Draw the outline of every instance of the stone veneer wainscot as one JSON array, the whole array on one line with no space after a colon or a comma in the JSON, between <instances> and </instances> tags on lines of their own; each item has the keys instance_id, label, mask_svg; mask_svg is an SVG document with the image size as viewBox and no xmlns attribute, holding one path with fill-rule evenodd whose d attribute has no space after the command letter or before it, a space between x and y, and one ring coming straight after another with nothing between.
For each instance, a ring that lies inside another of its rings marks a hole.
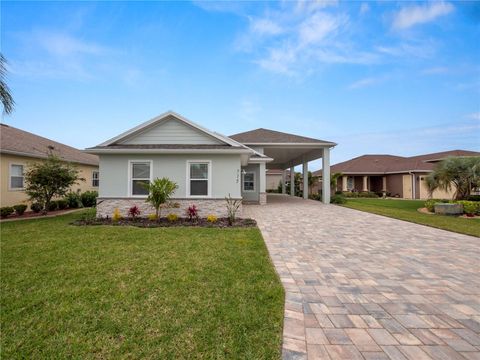
<instances>
[{"instance_id":1,"label":"stone veneer wainscot","mask_svg":"<svg viewBox=\"0 0 480 360\"><path fill-rule=\"evenodd\" d=\"M227 213L226 200L222 198L214 199L172 199L169 201L180 204L178 208L161 208L161 217L171 213L177 214L180 217L186 217L186 210L189 206L194 204L198 209L198 213L200 217L205 217L212 214L218 217L227 217ZM155 209L142 198L97 198L97 217L112 217L115 209L118 208L122 216L126 217L130 208L136 205L140 209L141 215L139 216L147 216L155 213ZM242 206L241 204L236 215L240 217L242 214Z\"/></svg>"}]
</instances>

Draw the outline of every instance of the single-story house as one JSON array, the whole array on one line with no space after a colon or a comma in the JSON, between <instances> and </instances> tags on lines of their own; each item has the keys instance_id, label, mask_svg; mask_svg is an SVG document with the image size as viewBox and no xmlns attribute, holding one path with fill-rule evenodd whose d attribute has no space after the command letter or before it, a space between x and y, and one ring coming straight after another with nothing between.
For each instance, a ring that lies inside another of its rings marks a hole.
<instances>
[{"instance_id":1,"label":"single-story house","mask_svg":"<svg viewBox=\"0 0 480 360\"><path fill-rule=\"evenodd\" d=\"M67 162L74 163L79 171L79 177L86 179L71 187L74 192L78 189L83 192L89 190L98 190L99 178L98 157L74 148L37 135L16 128L2 123L0 126L0 164L1 168L0 187L0 206L2 207L28 203L28 197L24 190L24 174L29 164L43 160L47 158L49 154L53 154Z\"/></svg>"},{"instance_id":2,"label":"single-story house","mask_svg":"<svg viewBox=\"0 0 480 360\"><path fill-rule=\"evenodd\" d=\"M284 185L286 181L286 169L302 164L304 172L308 171L308 162L319 158L323 159L324 174L329 179L329 152L336 143L265 129L259 129L233 135L228 137L207 129L174 112L169 111L137 126L94 147L85 150L89 153L98 155L100 160L100 183L97 210L98 216L111 216L116 208L125 216L132 205L138 205L143 214L152 213L153 209L145 202L148 192L143 185L157 178L167 177L179 186L171 200L180 206L167 211L183 215L186 207L192 204L197 206L201 215L214 214L220 216L226 216L225 197L261 204L266 204L266 168L282 169ZM330 185L326 182L326 196L323 202L328 203L330 199L329 193Z\"/></svg>"},{"instance_id":3,"label":"single-story house","mask_svg":"<svg viewBox=\"0 0 480 360\"><path fill-rule=\"evenodd\" d=\"M343 177L337 181L337 191L372 191L380 194L385 193L389 196L410 199L425 199L429 198L429 192L426 183L426 176L434 170L436 163L448 157L463 156L480 156L479 152L463 150L454 150L408 157L389 155L363 155L347 161L331 166L331 173L342 173ZM452 198L456 190L446 191L437 188L432 195L433 198ZM321 172L316 172L315 175L321 176Z\"/></svg>"}]
</instances>

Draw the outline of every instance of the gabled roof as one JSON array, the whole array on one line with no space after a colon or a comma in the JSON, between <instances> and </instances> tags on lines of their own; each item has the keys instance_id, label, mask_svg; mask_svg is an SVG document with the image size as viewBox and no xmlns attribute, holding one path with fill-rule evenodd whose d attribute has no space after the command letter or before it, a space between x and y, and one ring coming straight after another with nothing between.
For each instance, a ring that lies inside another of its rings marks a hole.
<instances>
[{"instance_id":1,"label":"gabled roof","mask_svg":"<svg viewBox=\"0 0 480 360\"><path fill-rule=\"evenodd\" d=\"M479 152L463 150L453 150L436 153L427 154L410 157L405 157L390 155L363 155L347 161L336 164L331 167L331 173L340 172L346 174L377 174L400 173L405 173L410 171L425 172L431 172L435 167L434 161L452 156L480 156ZM320 172L315 172L316 175Z\"/></svg>"},{"instance_id":2,"label":"gabled roof","mask_svg":"<svg viewBox=\"0 0 480 360\"><path fill-rule=\"evenodd\" d=\"M103 147L111 145L119 145L120 142L125 139L139 133L160 123L172 117L181 122L209 136L222 142L223 143L233 147L244 147L243 145L227 137L217 133L209 130L203 127L172 111L168 111L147 121L112 138L98 145Z\"/></svg>"},{"instance_id":3,"label":"gabled roof","mask_svg":"<svg viewBox=\"0 0 480 360\"><path fill-rule=\"evenodd\" d=\"M332 142L286 133L263 128L259 128L257 129L232 135L229 137L246 145L277 144L301 144L305 145L307 144L328 145L335 146L336 144Z\"/></svg>"},{"instance_id":4,"label":"gabled roof","mask_svg":"<svg viewBox=\"0 0 480 360\"><path fill-rule=\"evenodd\" d=\"M68 162L98 166L99 161L97 156L85 153L80 150L46 138L33 134L5 124L0 124L0 152L3 153L29 157L38 158L47 158L49 154L53 154Z\"/></svg>"}]
</instances>

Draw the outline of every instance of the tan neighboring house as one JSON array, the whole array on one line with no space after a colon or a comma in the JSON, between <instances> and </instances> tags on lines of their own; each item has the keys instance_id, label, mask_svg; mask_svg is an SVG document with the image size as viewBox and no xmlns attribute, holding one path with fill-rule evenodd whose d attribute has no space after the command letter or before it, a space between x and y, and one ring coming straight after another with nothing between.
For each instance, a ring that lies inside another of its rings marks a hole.
<instances>
[{"instance_id":1,"label":"tan neighboring house","mask_svg":"<svg viewBox=\"0 0 480 360\"><path fill-rule=\"evenodd\" d=\"M390 155L365 155L331 166L331 173L342 173L343 177L337 181L337 191L370 191L378 193L385 193L389 196L410 199L426 199L430 197L425 179L428 174L432 172L435 167L436 163L448 157L454 156L480 156L479 152L463 150L453 150L410 157L405 157ZM435 190L431 197L435 198L453 198L455 190L450 191ZM321 172L315 172L314 175L319 176Z\"/></svg>"},{"instance_id":2,"label":"tan neighboring house","mask_svg":"<svg viewBox=\"0 0 480 360\"><path fill-rule=\"evenodd\" d=\"M23 203L28 203L28 197L24 191L24 174L29 164L46 159L50 153L56 155L64 160L76 164L80 172L80 177L86 179L71 187L75 192L78 188L83 192L89 190L97 190L99 183L99 169L97 156L85 153L77 149L28 132L16 128L5 124L0 124L0 164L1 168L0 185L0 207L11 206Z\"/></svg>"}]
</instances>

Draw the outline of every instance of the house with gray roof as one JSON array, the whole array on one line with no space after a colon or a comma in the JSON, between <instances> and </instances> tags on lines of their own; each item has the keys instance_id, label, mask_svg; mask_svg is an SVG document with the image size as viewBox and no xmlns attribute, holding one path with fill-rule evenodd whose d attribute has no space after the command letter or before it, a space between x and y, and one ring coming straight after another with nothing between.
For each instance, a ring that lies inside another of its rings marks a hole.
<instances>
[{"instance_id":1,"label":"house with gray roof","mask_svg":"<svg viewBox=\"0 0 480 360\"><path fill-rule=\"evenodd\" d=\"M167 177L179 185L172 200L180 206L176 209L169 209L168 212L180 212L190 205L195 204L199 209L201 215L214 214L218 216L226 216L225 198L229 196L244 202L263 204L267 202L266 191L266 169L280 169L283 174L283 190L285 194L286 170L302 164L303 172L307 174L309 161L322 158L325 178L329 179L329 152L336 144L332 142L266 129L258 129L229 136L223 135L205 128L174 112L169 111L120 134L94 147L88 148L86 152L99 156L101 173L97 211L98 216L111 216L116 208L125 216L131 206L138 205L143 213L154 212L145 201L149 191L143 186L155 178ZM328 203L330 199L330 186L328 180L324 186L324 202ZM303 185L308 190L308 182Z\"/></svg>"}]
</instances>

